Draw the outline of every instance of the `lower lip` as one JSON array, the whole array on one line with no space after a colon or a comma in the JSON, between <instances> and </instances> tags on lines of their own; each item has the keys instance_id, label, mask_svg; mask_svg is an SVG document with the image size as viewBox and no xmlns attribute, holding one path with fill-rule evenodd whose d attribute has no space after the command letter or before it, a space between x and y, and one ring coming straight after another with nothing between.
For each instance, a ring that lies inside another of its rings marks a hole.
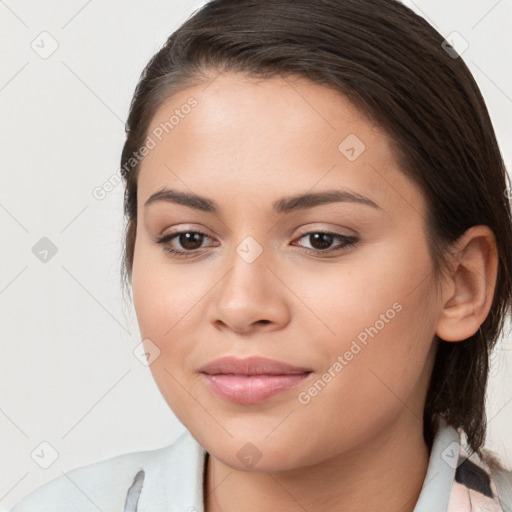
<instances>
[{"instance_id":1,"label":"lower lip","mask_svg":"<svg viewBox=\"0 0 512 512\"><path fill-rule=\"evenodd\" d=\"M215 393L221 397L233 403L242 404L253 404L262 402L284 391L295 387L311 374L309 373L301 373L299 374L273 375L254 375L250 376L221 374L214 375L206 374L202 375L208 387Z\"/></svg>"}]
</instances>

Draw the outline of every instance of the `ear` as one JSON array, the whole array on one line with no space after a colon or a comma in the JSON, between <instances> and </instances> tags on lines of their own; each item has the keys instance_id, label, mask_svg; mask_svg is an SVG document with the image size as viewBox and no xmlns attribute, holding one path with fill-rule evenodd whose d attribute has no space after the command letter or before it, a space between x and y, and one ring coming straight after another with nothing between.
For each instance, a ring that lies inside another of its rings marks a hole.
<instances>
[{"instance_id":1,"label":"ear","mask_svg":"<svg viewBox=\"0 0 512 512\"><path fill-rule=\"evenodd\" d=\"M461 341L475 334L487 316L491 307L497 278L498 260L495 236L491 229L484 225L470 227L454 244L453 263L451 275L443 287L442 308L436 326L436 335L444 341Z\"/></svg>"}]
</instances>

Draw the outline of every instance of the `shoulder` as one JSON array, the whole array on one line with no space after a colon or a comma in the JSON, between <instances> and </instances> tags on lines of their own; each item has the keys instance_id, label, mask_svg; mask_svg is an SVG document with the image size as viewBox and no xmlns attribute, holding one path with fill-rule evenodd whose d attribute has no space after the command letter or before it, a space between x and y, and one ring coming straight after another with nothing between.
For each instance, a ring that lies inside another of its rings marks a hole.
<instances>
[{"instance_id":1,"label":"shoulder","mask_svg":"<svg viewBox=\"0 0 512 512\"><path fill-rule=\"evenodd\" d=\"M10 512L70 512L77 511L84 512L95 511L110 512L123 510L126 500L128 491L134 482L134 477L142 470L149 473L153 479L161 473L164 466L175 466L182 457L186 457L189 450L197 445L187 430L171 444L154 450L130 452L82 466L71 470L35 489L12 508Z\"/></svg>"}]
</instances>

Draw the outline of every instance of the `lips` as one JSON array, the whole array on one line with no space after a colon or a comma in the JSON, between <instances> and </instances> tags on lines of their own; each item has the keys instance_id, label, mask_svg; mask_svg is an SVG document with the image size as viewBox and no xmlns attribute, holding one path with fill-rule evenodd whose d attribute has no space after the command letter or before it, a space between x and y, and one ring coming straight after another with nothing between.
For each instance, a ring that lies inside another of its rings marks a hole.
<instances>
[{"instance_id":1,"label":"lips","mask_svg":"<svg viewBox=\"0 0 512 512\"><path fill-rule=\"evenodd\" d=\"M299 367L275 360L266 358L253 356L245 359L241 359L230 356L226 356L218 359L216 359L202 367L199 371L210 375L221 374L254 375L285 375L305 373L312 370L304 367Z\"/></svg>"},{"instance_id":2,"label":"lips","mask_svg":"<svg viewBox=\"0 0 512 512\"><path fill-rule=\"evenodd\" d=\"M230 402L240 404L253 404L261 402L296 386L309 376L313 371L308 368L295 366L271 359L255 356L243 359L227 356L215 360L205 365L199 370L207 387L217 395Z\"/></svg>"}]
</instances>

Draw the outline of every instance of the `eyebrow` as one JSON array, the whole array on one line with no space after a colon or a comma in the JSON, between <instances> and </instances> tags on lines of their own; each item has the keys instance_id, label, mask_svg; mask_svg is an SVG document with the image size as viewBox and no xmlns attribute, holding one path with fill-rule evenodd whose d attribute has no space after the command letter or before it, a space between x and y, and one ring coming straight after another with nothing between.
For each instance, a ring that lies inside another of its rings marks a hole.
<instances>
[{"instance_id":1,"label":"eyebrow","mask_svg":"<svg viewBox=\"0 0 512 512\"><path fill-rule=\"evenodd\" d=\"M274 212L282 214L289 213L304 209L311 208L323 204L337 202L351 202L366 205L376 209L381 209L381 207L369 198L354 192L347 190L327 190L322 192L310 193L305 193L294 196L287 196L273 202L272 205ZM186 206L190 208L213 214L219 215L221 211L220 206L214 201L208 198L192 193L179 191L167 188L163 188L150 196L146 201L144 206L148 206L156 202L162 201L174 203Z\"/></svg>"}]
</instances>

